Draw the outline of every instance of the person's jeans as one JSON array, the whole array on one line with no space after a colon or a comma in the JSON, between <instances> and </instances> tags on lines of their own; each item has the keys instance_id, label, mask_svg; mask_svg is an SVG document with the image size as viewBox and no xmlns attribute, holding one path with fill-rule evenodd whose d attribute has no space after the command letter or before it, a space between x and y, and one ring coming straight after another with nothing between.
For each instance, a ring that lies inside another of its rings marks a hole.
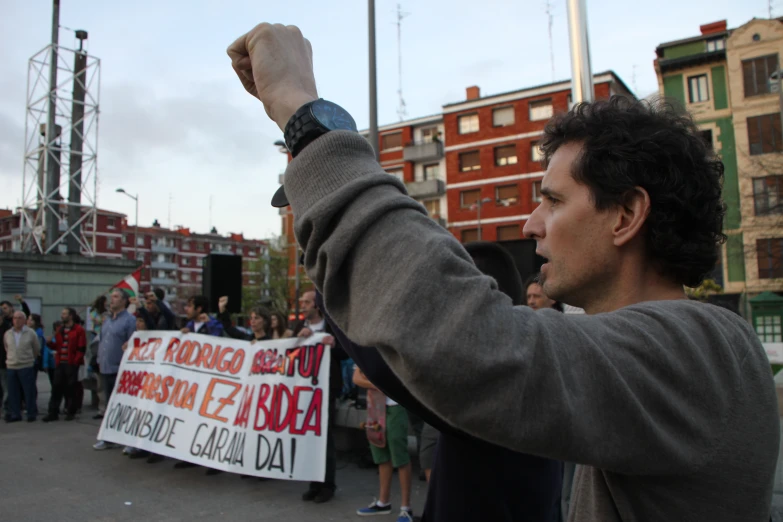
<instances>
[{"instance_id":1,"label":"person's jeans","mask_svg":"<svg viewBox=\"0 0 783 522\"><path fill-rule=\"evenodd\" d=\"M104 409L108 409L108 405L115 386L118 373L109 374L105 374L101 373L100 375L102 383L103 391L105 399Z\"/></svg>"},{"instance_id":2,"label":"person's jeans","mask_svg":"<svg viewBox=\"0 0 783 522\"><path fill-rule=\"evenodd\" d=\"M324 482L310 482L309 489L318 491L323 488L327 488L333 491L336 489L336 450L333 433L334 429L334 424L336 417L336 405L331 392L328 397L329 405L329 416L327 432L326 453L326 468Z\"/></svg>"},{"instance_id":3,"label":"person's jeans","mask_svg":"<svg viewBox=\"0 0 783 522\"><path fill-rule=\"evenodd\" d=\"M341 366L342 380L342 395L346 397L350 396L352 391L354 390L356 386L353 382L354 362L350 358L340 362Z\"/></svg>"},{"instance_id":4,"label":"person's jeans","mask_svg":"<svg viewBox=\"0 0 783 522\"><path fill-rule=\"evenodd\" d=\"M28 419L35 419L37 416L37 410L36 397L37 393L36 382L36 371L35 367L20 369L7 369L7 380L9 388L8 398L9 402L9 406L6 412L6 418L13 419L21 419L21 401L20 388L24 395Z\"/></svg>"},{"instance_id":5,"label":"person's jeans","mask_svg":"<svg viewBox=\"0 0 783 522\"><path fill-rule=\"evenodd\" d=\"M74 415L81 405L77 403L75 396L78 377L78 372L79 366L65 363L60 363L55 367L54 383L52 387L51 395L48 409L50 417L57 418L59 414L60 404L65 400L66 410L69 415Z\"/></svg>"}]
</instances>

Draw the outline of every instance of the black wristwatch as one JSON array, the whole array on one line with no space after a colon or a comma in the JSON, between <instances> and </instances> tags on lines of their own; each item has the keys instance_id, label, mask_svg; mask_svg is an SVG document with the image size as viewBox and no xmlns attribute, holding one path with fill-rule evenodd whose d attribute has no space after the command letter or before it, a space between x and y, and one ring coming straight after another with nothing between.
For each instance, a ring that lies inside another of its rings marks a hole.
<instances>
[{"instance_id":1,"label":"black wristwatch","mask_svg":"<svg viewBox=\"0 0 783 522\"><path fill-rule=\"evenodd\" d=\"M289 120L286 125L284 132L285 143L292 156L295 157L310 143L327 132L334 130L346 130L358 132L354 119L347 111L335 103L321 99L308 103L299 108ZM289 204L285 193L284 186L281 186L272 198L272 207L284 207Z\"/></svg>"}]
</instances>

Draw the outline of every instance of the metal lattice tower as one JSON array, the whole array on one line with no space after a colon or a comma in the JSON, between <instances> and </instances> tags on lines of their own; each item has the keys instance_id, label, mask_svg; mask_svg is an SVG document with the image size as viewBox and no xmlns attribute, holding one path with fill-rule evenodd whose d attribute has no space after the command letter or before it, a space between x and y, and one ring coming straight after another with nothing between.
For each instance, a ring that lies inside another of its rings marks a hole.
<instances>
[{"instance_id":1,"label":"metal lattice tower","mask_svg":"<svg viewBox=\"0 0 783 522\"><path fill-rule=\"evenodd\" d=\"M407 115L406 104L403 97L402 84L402 62L401 39L401 32L402 20L411 14L402 11L400 4L397 4L396 16L398 53L398 79L399 83L398 88L399 106L398 104L397 114L400 121L403 121Z\"/></svg>"},{"instance_id":2,"label":"metal lattice tower","mask_svg":"<svg viewBox=\"0 0 783 522\"><path fill-rule=\"evenodd\" d=\"M85 235L84 227L96 230L98 177L97 160L100 72L100 59L89 55L82 47L87 35L86 31L76 31L80 49L68 49L58 45L59 2L55 1L52 43L29 59L28 75L21 219L21 251L45 254L64 253L94 256L96 248L95 234Z\"/></svg>"}]
</instances>

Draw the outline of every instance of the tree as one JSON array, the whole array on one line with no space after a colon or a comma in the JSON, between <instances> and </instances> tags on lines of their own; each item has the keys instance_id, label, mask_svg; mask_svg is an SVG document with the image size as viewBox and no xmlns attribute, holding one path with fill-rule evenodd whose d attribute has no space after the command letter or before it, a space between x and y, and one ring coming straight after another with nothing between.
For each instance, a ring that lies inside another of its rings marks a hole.
<instances>
[{"instance_id":1,"label":"tree","mask_svg":"<svg viewBox=\"0 0 783 522\"><path fill-rule=\"evenodd\" d=\"M264 275L261 279L261 304L274 311L287 315L288 309L289 292L288 261L282 236L277 236L269 240L267 254L259 260L261 271Z\"/></svg>"},{"instance_id":2,"label":"tree","mask_svg":"<svg viewBox=\"0 0 783 522\"><path fill-rule=\"evenodd\" d=\"M686 287L686 295L691 299L702 301L706 301L710 295L718 294L723 292L723 288L712 279L705 279L699 286L694 288Z\"/></svg>"}]
</instances>

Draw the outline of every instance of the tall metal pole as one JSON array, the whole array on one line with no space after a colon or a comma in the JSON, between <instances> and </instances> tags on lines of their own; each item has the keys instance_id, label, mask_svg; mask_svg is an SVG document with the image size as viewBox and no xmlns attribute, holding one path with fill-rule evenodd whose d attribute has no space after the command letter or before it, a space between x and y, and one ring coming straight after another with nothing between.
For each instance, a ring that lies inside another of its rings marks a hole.
<instances>
[{"instance_id":1,"label":"tall metal pole","mask_svg":"<svg viewBox=\"0 0 783 522\"><path fill-rule=\"evenodd\" d=\"M376 160L379 160L378 126L377 119L377 95L376 54L375 31L375 0L368 0L368 16L369 38L369 87L370 109L369 120L370 118L369 141L375 153Z\"/></svg>"},{"instance_id":2,"label":"tall metal pole","mask_svg":"<svg viewBox=\"0 0 783 522\"><path fill-rule=\"evenodd\" d=\"M72 112L72 124L70 141L69 170L70 176L69 191L68 223L70 232L66 238L67 254L79 255L81 251L81 225L76 225L82 217L81 197L82 193L82 178L85 96L87 55L83 48L83 42L88 36L86 31L80 30L75 32L79 43L79 50L74 55L74 70Z\"/></svg>"},{"instance_id":3,"label":"tall metal pole","mask_svg":"<svg viewBox=\"0 0 783 522\"><path fill-rule=\"evenodd\" d=\"M567 0L568 19L572 69L572 103L593 102L594 96L593 81L590 62L587 22L586 0Z\"/></svg>"},{"instance_id":4,"label":"tall metal pole","mask_svg":"<svg viewBox=\"0 0 783 522\"><path fill-rule=\"evenodd\" d=\"M54 150L58 134L55 121L56 107L57 75L59 31L59 18L60 0L53 0L53 8L49 84L49 99L45 140L46 144L46 169L47 173L46 180L46 199L54 200L54 193L58 191L60 179L60 161ZM46 233L45 251L49 250L56 240L59 233L59 209L53 209L51 201L44 209L44 218L46 225L45 229Z\"/></svg>"}]
</instances>

